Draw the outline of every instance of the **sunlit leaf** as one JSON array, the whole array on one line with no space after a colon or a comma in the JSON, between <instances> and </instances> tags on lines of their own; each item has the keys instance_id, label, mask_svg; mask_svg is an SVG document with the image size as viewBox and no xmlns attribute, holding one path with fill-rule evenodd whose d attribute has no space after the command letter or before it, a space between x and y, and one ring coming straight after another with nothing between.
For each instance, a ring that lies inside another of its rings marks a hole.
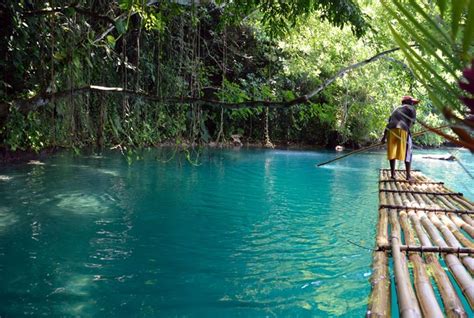
<instances>
[{"instance_id":1,"label":"sunlit leaf","mask_svg":"<svg viewBox=\"0 0 474 318\"><path fill-rule=\"evenodd\" d=\"M456 1L451 1L452 5L451 22L451 36L453 40L455 40L459 27L462 13L466 5L467 1L468 0L454 0Z\"/></svg>"},{"instance_id":2,"label":"sunlit leaf","mask_svg":"<svg viewBox=\"0 0 474 318\"><path fill-rule=\"evenodd\" d=\"M115 46L116 41L115 37L111 35L107 35L107 37L106 38L108 43L113 47Z\"/></svg>"},{"instance_id":3,"label":"sunlit leaf","mask_svg":"<svg viewBox=\"0 0 474 318\"><path fill-rule=\"evenodd\" d=\"M401 4L397 1L394 1L394 3L397 7L403 14L403 16L398 15L392 10L393 14L399 22L404 16L413 24L415 28L408 28L407 30L410 34L414 33L414 29L420 31L430 42L433 45L438 49L442 51L446 56L450 56L450 52L446 48L439 40L439 38L434 36L430 31L420 23L414 15L410 12ZM421 7L417 6L413 8L420 14L425 13ZM389 9L391 7L386 7Z\"/></svg>"},{"instance_id":4,"label":"sunlit leaf","mask_svg":"<svg viewBox=\"0 0 474 318\"><path fill-rule=\"evenodd\" d=\"M443 17L446 11L446 9L447 5L446 0L437 0L437 4L440 11L441 17Z\"/></svg>"},{"instance_id":5,"label":"sunlit leaf","mask_svg":"<svg viewBox=\"0 0 474 318\"><path fill-rule=\"evenodd\" d=\"M432 45L432 42L428 43L423 37L418 35L418 33L413 30L408 23L403 20L405 19L400 18L396 20L407 30L411 30L410 34L414 39L417 43L421 44L424 49L431 54L431 56L435 57L440 64L454 77L458 77L455 71L451 66L446 63L446 58L440 56L436 51L437 49L447 51L438 40L435 44L436 45ZM391 13L395 15L395 12L391 8L387 8ZM431 36L428 32L427 34Z\"/></svg>"},{"instance_id":6,"label":"sunlit leaf","mask_svg":"<svg viewBox=\"0 0 474 318\"><path fill-rule=\"evenodd\" d=\"M120 0L118 1L119 3L119 8L123 10L130 10L133 4L133 0Z\"/></svg>"},{"instance_id":7,"label":"sunlit leaf","mask_svg":"<svg viewBox=\"0 0 474 318\"><path fill-rule=\"evenodd\" d=\"M463 44L463 57L467 60L469 60L469 57L467 55L468 51L470 48L474 40L474 0L469 1L467 16L465 23L464 33Z\"/></svg>"},{"instance_id":8,"label":"sunlit leaf","mask_svg":"<svg viewBox=\"0 0 474 318\"><path fill-rule=\"evenodd\" d=\"M126 31L126 24L125 24L123 19L120 19L115 22L115 23L117 31L121 34L124 34Z\"/></svg>"},{"instance_id":9,"label":"sunlit leaf","mask_svg":"<svg viewBox=\"0 0 474 318\"><path fill-rule=\"evenodd\" d=\"M438 21L437 21L432 17L420 6L418 2L414 0L410 0L410 3L413 9L417 11L434 30L437 30L438 34L436 35L443 37L446 42L448 43L452 43L451 39L449 38L448 34L440 25ZM438 40L442 40L440 39L438 38Z\"/></svg>"}]
</instances>

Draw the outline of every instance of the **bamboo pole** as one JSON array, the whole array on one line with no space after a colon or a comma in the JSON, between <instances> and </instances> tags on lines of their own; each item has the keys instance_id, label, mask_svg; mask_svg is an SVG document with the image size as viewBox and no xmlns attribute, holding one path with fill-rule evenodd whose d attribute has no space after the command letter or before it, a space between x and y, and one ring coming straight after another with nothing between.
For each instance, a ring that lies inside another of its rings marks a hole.
<instances>
[{"instance_id":1,"label":"bamboo pole","mask_svg":"<svg viewBox=\"0 0 474 318\"><path fill-rule=\"evenodd\" d=\"M473 246L474 244L457 229L458 226L463 229L472 237L474 230L474 228L465 222L471 220L470 216L466 215L467 219L463 220L456 215L448 213L449 218L444 215L440 218L444 221L441 223L437 217L434 217L434 213L430 213L430 218L438 229L439 229L447 241L448 245L455 247L461 247L461 243L465 246ZM443 205L449 208L470 207L469 204L461 205L457 201L444 197L436 196L432 198L430 196L422 195L423 198L429 203L433 205ZM469 256L463 255L461 259L467 270L472 274L474 274L474 258ZM441 187L433 185L429 185L430 190L436 190L446 192L444 193L451 191L445 187ZM424 176L421 177L424 180L429 179ZM455 223L451 222L452 219Z\"/></svg>"},{"instance_id":2,"label":"bamboo pole","mask_svg":"<svg viewBox=\"0 0 474 318\"><path fill-rule=\"evenodd\" d=\"M468 239L460 232L458 228L452 221L449 217L443 214L439 214L438 216L440 217L442 221L449 229L454 235L459 242L464 246L471 248L474 248L474 242L473 242Z\"/></svg>"},{"instance_id":3,"label":"bamboo pole","mask_svg":"<svg viewBox=\"0 0 474 318\"><path fill-rule=\"evenodd\" d=\"M439 305L436 299L435 294L433 289L422 258L418 253L408 252L409 258L413 265L413 271L415 290L422 312L425 317L443 317L443 314ZM399 215L400 219L400 223L404 233L405 241L407 245L416 245L415 237L411 229L406 211L402 211ZM401 188L399 184L394 185L399 191Z\"/></svg>"},{"instance_id":4,"label":"bamboo pole","mask_svg":"<svg viewBox=\"0 0 474 318\"><path fill-rule=\"evenodd\" d=\"M474 238L474 227L467 223L464 219L459 217L459 216L450 213L449 216L453 221L456 225L462 229L472 237L470 238ZM438 197L437 199L443 204L448 207L455 207L455 206L443 197Z\"/></svg>"},{"instance_id":5,"label":"bamboo pole","mask_svg":"<svg viewBox=\"0 0 474 318\"><path fill-rule=\"evenodd\" d=\"M413 265L413 273L416 295L420 304L421 311L425 317L443 317L443 314L436 299L431 282L426 270L423 260L420 255L420 254L412 252L408 252L408 257ZM415 245L415 238L412 232L408 220L407 212L400 213L400 221L405 237L406 245Z\"/></svg>"},{"instance_id":6,"label":"bamboo pole","mask_svg":"<svg viewBox=\"0 0 474 318\"><path fill-rule=\"evenodd\" d=\"M445 310L447 317L468 317L457 294L448 276L442 267L434 253L425 253L425 258L428 265L432 272L444 305ZM408 214L422 246L431 247L432 245L430 239L423 229L418 216L412 209Z\"/></svg>"},{"instance_id":7,"label":"bamboo pole","mask_svg":"<svg viewBox=\"0 0 474 318\"><path fill-rule=\"evenodd\" d=\"M447 242L449 246L457 248L462 246L455 236L450 230L448 226L441 222L439 218L435 215L437 214L430 212L429 217L432 222L438 229L442 234ZM474 272L474 258L464 255L462 257L462 262L466 267L472 275ZM457 231L465 243L469 245L473 244L466 238L458 231ZM431 203L435 203L427 196L421 195L422 198L426 200L426 202ZM446 222L451 220L444 215L442 216L447 219Z\"/></svg>"},{"instance_id":8,"label":"bamboo pole","mask_svg":"<svg viewBox=\"0 0 474 318\"><path fill-rule=\"evenodd\" d=\"M468 209L474 209L474 207L467 199L463 198L453 198L453 202L454 201L460 206L464 209L470 210ZM466 222L468 224L472 226L474 226L474 222L472 218L473 217L467 216L469 217L462 217Z\"/></svg>"},{"instance_id":9,"label":"bamboo pole","mask_svg":"<svg viewBox=\"0 0 474 318\"><path fill-rule=\"evenodd\" d=\"M457 294L457 293L448 276L439 262L438 259L434 253L425 253L425 258L428 265L432 272L444 305L445 310L447 317L467 317L467 315ZM427 247L432 247L429 237L423 229L418 216L413 210L409 210L408 214L422 246ZM414 203L419 204L415 196L411 194L407 194L408 200ZM401 184L401 188L408 189L412 186L409 184ZM425 213L420 211L420 214L425 215Z\"/></svg>"},{"instance_id":10,"label":"bamboo pole","mask_svg":"<svg viewBox=\"0 0 474 318\"><path fill-rule=\"evenodd\" d=\"M393 210L389 210L389 214L392 231L391 237L392 255L394 263L393 267L395 276L396 287L398 299L399 312L401 317L421 317L421 313L413 290L410 281L409 274L407 268L405 255L400 250L400 226L398 222L397 215Z\"/></svg>"},{"instance_id":11,"label":"bamboo pole","mask_svg":"<svg viewBox=\"0 0 474 318\"><path fill-rule=\"evenodd\" d=\"M461 289L466 298L471 306L471 308L474 304L474 282L471 276L468 272L464 267L458 258L452 254L445 254L444 259ZM448 246L437 231L435 226L431 222L428 218L423 212L419 211L418 215L420 218L421 223L428 233L435 244L439 246ZM414 196L420 204L423 200L420 196L415 194Z\"/></svg>"},{"instance_id":12,"label":"bamboo pole","mask_svg":"<svg viewBox=\"0 0 474 318\"><path fill-rule=\"evenodd\" d=\"M405 254L400 251L401 237L400 225L398 221L398 216L395 210L389 209L389 216L391 227L391 239L393 263L398 301L399 311L401 317L421 317L421 312L414 292L410 281L410 277L406 263L406 259ZM387 193L388 200L390 204L394 204L395 199L392 193Z\"/></svg>"},{"instance_id":13,"label":"bamboo pole","mask_svg":"<svg viewBox=\"0 0 474 318\"><path fill-rule=\"evenodd\" d=\"M460 206L464 209L474 209L474 205L471 201L464 197L457 197L459 198L454 198L454 201ZM440 187L448 191L455 192L445 186ZM424 178L428 179L427 177Z\"/></svg>"},{"instance_id":14,"label":"bamboo pole","mask_svg":"<svg viewBox=\"0 0 474 318\"><path fill-rule=\"evenodd\" d=\"M474 227L469 224L463 219L454 214L449 214L450 217L457 226L462 229L466 232L472 237L470 238L474 238ZM437 204L440 204L445 206L449 209L457 209L457 207L443 196L438 196L440 197L436 197ZM421 175L417 177L422 181L429 181L429 179L425 176ZM469 216L469 220L473 221L472 220ZM445 191L450 191L446 189L445 187Z\"/></svg>"},{"instance_id":15,"label":"bamboo pole","mask_svg":"<svg viewBox=\"0 0 474 318\"><path fill-rule=\"evenodd\" d=\"M460 207L462 209L469 209L469 205L471 209L472 207L472 205L468 204L467 203L462 197L458 198L448 198L448 200L447 201L452 205ZM466 215L461 217L469 226L473 227L474 225L474 223L471 216Z\"/></svg>"},{"instance_id":16,"label":"bamboo pole","mask_svg":"<svg viewBox=\"0 0 474 318\"><path fill-rule=\"evenodd\" d=\"M468 239L459 231L457 226L452 220L452 218L447 217L452 215L448 212L448 216L444 215L440 215L440 217L443 221L443 222L449 230L459 242L452 240L447 240L450 242L454 242L451 244L457 244L458 246L460 241L464 246L470 247L474 246L474 243L473 243ZM435 203L431 198L427 197L426 200L434 205ZM450 244L452 246L456 246L454 245ZM462 221L458 221L461 222L462 224Z\"/></svg>"},{"instance_id":17,"label":"bamboo pole","mask_svg":"<svg viewBox=\"0 0 474 318\"><path fill-rule=\"evenodd\" d=\"M372 290L369 298L368 309L366 313L366 317L389 317L391 314L391 309L390 302L391 298L390 287L390 276L388 266L388 257L386 251L374 251L373 256L371 282ZM384 244L388 244L388 219L386 210L380 208L379 213L379 219L377 227L377 235L376 242L377 246ZM384 202L385 198L379 195L380 202Z\"/></svg>"},{"instance_id":18,"label":"bamboo pole","mask_svg":"<svg viewBox=\"0 0 474 318\"><path fill-rule=\"evenodd\" d=\"M403 251L424 253L449 253L459 255L474 255L474 249L465 247L452 247L448 246L446 247L434 246L412 245L400 245L400 250ZM390 243L385 245L380 245L377 250L386 250L391 251L391 247ZM413 210L409 210L408 215L413 212Z\"/></svg>"}]
</instances>

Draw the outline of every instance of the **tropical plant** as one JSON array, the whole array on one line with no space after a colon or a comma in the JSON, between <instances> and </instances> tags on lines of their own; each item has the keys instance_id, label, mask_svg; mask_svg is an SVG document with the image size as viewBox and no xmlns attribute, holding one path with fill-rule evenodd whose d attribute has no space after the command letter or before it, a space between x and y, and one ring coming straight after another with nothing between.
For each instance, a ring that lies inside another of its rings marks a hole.
<instances>
[{"instance_id":1,"label":"tropical plant","mask_svg":"<svg viewBox=\"0 0 474 318\"><path fill-rule=\"evenodd\" d=\"M445 117L449 121L453 124L451 128L458 138L453 137L436 129L430 130L457 144L474 151L473 125L472 118L468 116L468 107L472 107L472 100L465 94L472 94L472 69L467 69L474 56L474 0L403 1L395 0L393 1L384 1L384 5L393 19L389 26L395 40L400 46L418 80L422 82L432 102ZM461 78L464 70L465 79ZM431 128L427 125L419 121L424 126ZM408 34L407 38L402 34Z\"/></svg>"}]
</instances>

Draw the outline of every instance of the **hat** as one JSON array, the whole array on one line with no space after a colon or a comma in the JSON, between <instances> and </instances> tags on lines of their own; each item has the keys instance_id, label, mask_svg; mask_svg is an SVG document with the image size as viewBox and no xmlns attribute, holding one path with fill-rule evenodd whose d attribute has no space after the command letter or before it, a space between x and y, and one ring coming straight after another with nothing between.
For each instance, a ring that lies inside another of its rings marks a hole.
<instances>
[{"instance_id":1,"label":"hat","mask_svg":"<svg viewBox=\"0 0 474 318\"><path fill-rule=\"evenodd\" d=\"M411 96L403 96L402 99L402 105L405 102L411 102L411 104L417 104L421 101L418 99L416 99Z\"/></svg>"}]
</instances>

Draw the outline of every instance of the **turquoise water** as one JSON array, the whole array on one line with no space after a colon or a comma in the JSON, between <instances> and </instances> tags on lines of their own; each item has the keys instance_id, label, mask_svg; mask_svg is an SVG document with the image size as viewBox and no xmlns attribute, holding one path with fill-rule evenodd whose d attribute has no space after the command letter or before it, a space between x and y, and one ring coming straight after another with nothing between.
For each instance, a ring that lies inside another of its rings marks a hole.
<instances>
[{"instance_id":1,"label":"turquoise water","mask_svg":"<svg viewBox=\"0 0 474 318\"><path fill-rule=\"evenodd\" d=\"M321 168L314 165L337 155L332 152L264 150L229 150L204 152L197 167L178 157L162 162L170 154L161 150L146 152L143 159L129 166L119 154L107 153L102 156L77 156L61 154L47 158L40 164L20 164L0 167L0 316L13 317L23 316L170 317L290 317L364 316L370 286L371 252L350 242L373 248L376 222L378 168L388 166L383 153L377 152L353 156ZM457 163L423 159L420 154L446 152L417 152L414 165L433 178L445 180L449 186L472 198L472 181ZM474 174L474 161L468 152L461 152L462 163Z\"/></svg>"}]
</instances>

